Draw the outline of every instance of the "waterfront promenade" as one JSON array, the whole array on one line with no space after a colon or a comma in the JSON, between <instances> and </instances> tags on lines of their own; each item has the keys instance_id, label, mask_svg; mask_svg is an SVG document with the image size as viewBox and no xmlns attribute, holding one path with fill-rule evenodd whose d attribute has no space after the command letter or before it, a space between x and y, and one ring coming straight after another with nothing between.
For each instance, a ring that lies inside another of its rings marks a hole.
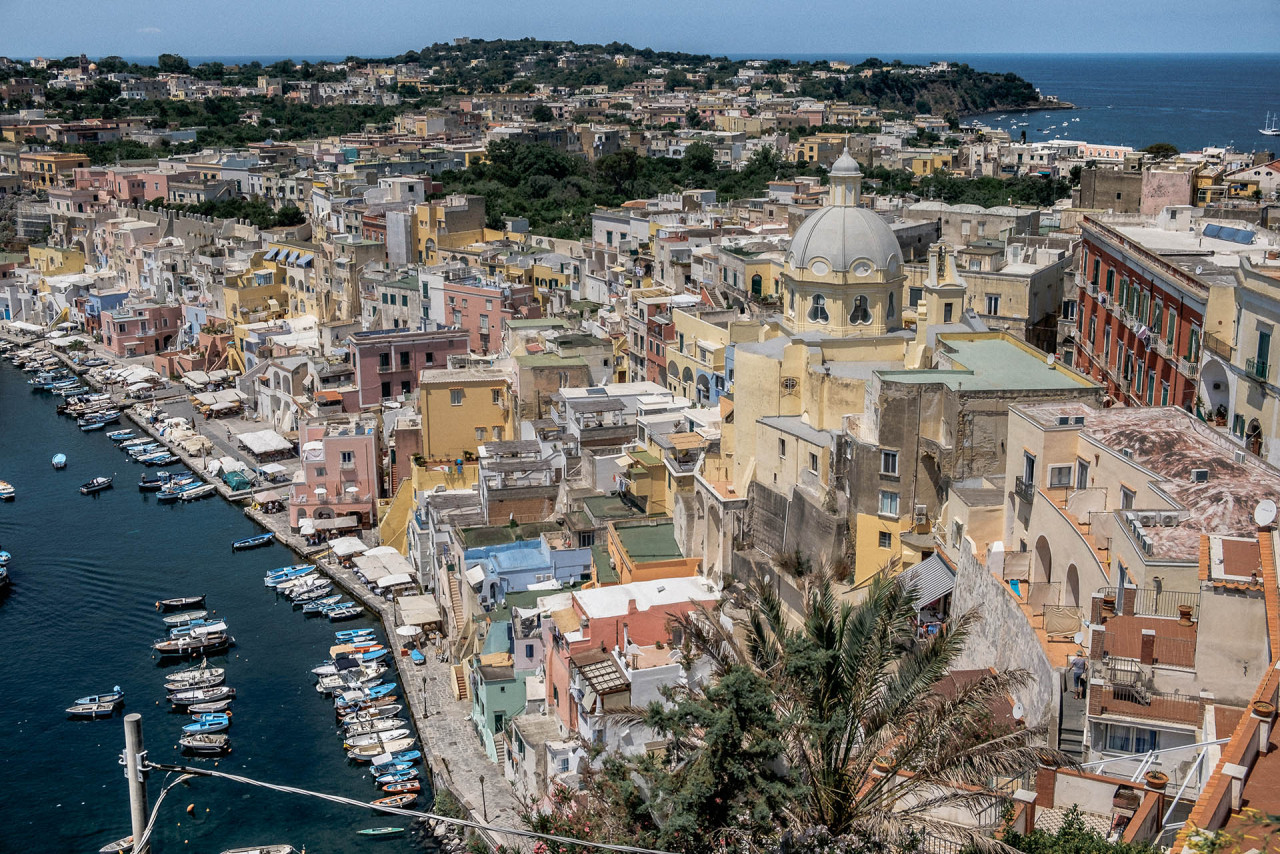
<instances>
[{"instance_id":1,"label":"waterfront promenade","mask_svg":"<svg viewBox=\"0 0 1280 854\"><path fill-rule=\"evenodd\" d=\"M522 828L524 810L500 767L487 758L471 721L471 702L454 700L451 686L454 678L450 662L440 662L430 653L425 664L415 666L407 656L395 655L399 681L423 745L436 790L447 789L467 811L471 820L503 827ZM389 646L398 650L393 603L374 594L355 574L332 558L326 545L310 546L288 528L288 513L266 514L246 506L245 514L327 575L362 604L381 623ZM243 418L206 421L193 415L184 390L173 396L160 395L154 404L171 416L188 417L197 431L211 441L220 456L229 455L255 466L228 436L228 426L233 434L262 427ZM252 491L234 493L218 478L205 474L203 458L191 455L164 436L135 408L122 410L135 426L169 447L189 469L217 487L220 497L233 503L250 498ZM484 834L491 847L502 845L515 849L530 849L528 838L490 832ZM376 530L363 533L367 543L376 544ZM16 343L29 347L35 342L4 336Z\"/></svg>"}]
</instances>

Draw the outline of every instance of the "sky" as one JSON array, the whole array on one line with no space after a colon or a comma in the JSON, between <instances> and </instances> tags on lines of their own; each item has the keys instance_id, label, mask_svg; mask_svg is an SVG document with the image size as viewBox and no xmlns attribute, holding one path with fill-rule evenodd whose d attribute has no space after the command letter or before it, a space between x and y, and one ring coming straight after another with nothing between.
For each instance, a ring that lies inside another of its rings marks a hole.
<instances>
[{"instance_id":1,"label":"sky","mask_svg":"<svg viewBox=\"0 0 1280 854\"><path fill-rule=\"evenodd\" d=\"M869 55L911 54L1157 52L1266 52L1275 50L1277 0L1084 0L1055 6L1016 0L966 0L960 4L927 0L659 0L625 3L596 0L233 0L0 0L0 55L15 57L75 55L153 56L166 51L191 56L386 56L456 37L569 39L581 42L623 41L639 47L719 54L768 56L792 54Z\"/></svg>"}]
</instances>

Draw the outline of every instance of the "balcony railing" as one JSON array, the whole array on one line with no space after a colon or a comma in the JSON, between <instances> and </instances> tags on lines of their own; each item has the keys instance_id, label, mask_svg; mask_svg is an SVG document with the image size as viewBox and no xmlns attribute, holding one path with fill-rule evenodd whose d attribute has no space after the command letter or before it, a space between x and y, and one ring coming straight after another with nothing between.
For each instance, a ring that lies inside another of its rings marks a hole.
<instances>
[{"instance_id":1,"label":"balcony railing","mask_svg":"<svg viewBox=\"0 0 1280 854\"><path fill-rule=\"evenodd\" d=\"M1014 492L1017 497L1028 503L1032 503L1034 499L1036 490L1035 484L1021 476L1016 476L1015 481Z\"/></svg>"},{"instance_id":2,"label":"balcony railing","mask_svg":"<svg viewBox=\"0 0 1280 854\"><path fill-rule=\"evenodd\" d=\"M1128 717L1197 726L1202 722L1203 708L1201 699L1185 695L1173 694L1148 689L1140 685L1121 685L1101 686L1094 684L1090 691L1101 691L1101 703L1100 714L1112 714Z\"/></svg>"},{"instance_id":3,"label":"balcony railing","mask_svg":"<svg viewBox=\"0 0 1280 854\"><path fill-rule=\"evenodd\" d=\"M1251 378L1263 381L1267 381L1269 370L1269 361L1252 358L1246 359L1246 372Z\"/></svg>"},{"instance_id":4,"label":"balcony railing","mask_svg":"<svg viewBox=\"0 0 1280 854\"><path fill-rule=\"evenodd\" d=\"M1153 588L1144 588L1138 589L1126 588L1123 595L1126 602L1124 612L1142 616L1179 617L1179 606L1187 605L1191 607L1191 617L1197 620L1200 594L1192 592L1157 590ZM1117 587L1105 587L1098 590L1101 595L1115 597L1119 601ZM1132 603L1132 608L1128 607L1128 603Z\"/></svg>"}]
</instances>

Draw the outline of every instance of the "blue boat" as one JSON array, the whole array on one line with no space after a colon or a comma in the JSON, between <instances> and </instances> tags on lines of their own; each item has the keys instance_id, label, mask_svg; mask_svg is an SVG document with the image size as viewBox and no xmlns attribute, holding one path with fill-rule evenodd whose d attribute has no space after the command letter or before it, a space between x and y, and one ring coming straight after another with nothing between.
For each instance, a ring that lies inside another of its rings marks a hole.
<instances>
[{"instance_id":1,"label":"blue boat","mask_svg":"<svg viewBox=\"0 0 1280 854\"><path fill-rule=\"evenodd\" d=\"M0 550L0 567L4 567L7 566L11 559L11 553L4 550Z\"/></svg>"},{"instance_id":2,"label":"blue boat","mask_svg":"<svg viewBox=\"0 0 1280 854\"><path fill-rule=\"evenodd\" d=\"M353 607L355 603L349 600L325 608L323 613L328 613L332 611Z\"/></svg>"},{"instance_id":3,"label":"blue boat","mask_svg":"<svg viewBox=\"0 0 1280 854\"><path fill-rule=\"evenodd\" d=\"M67 463L67 459L65 454L60 453L53 456L51 461L52 467L56 470L60 470L65 468Z\"/></svg>"},{"instance_id":4,"label":"blue boat","mask_svg":"<svg viewBox=\"0 0 1280 854\"><path fill-rule=\"evenodd\" d=\"M371 766L370 772L375 778L387 775L410 770L414 766L409 762L397 762L393 761L377 765Z\"/></svg>"},{"instance_id":5,"label":"blue boat","mask_svg":"<svg viewBox=\"0 0 1280 854\"><path fill-rule=\"evenodd\" d=\"M109 692L97 695L93 695L76 699L73 705L79 705L109 703L118 703L123 699L124 693L120 686L117 685Z\"/></svg>"},{"instance_id":6,"label":"blue boat","mask_svg":"<svg viewBox=\"0 0 1280 854\"><path fill-rule=\"evenodd\" d=\"M134 438L134 434L132 430L118 430L106 434L111 441L117 443L123 442Z\"/></svg>"},{"instance_id":7,"label":"blue boat","mask_svg":"<svg viewBox=\"0 0 1280 854\"><path fill-rule=\"evenodd\" d=\"M397 683L385 683L366 689L366 695L371 699L376 699L390 694L397 689Z\"/></svg>"},{"instance_id":8,"label":"blue boat","mask_svg":"<svg viewBox=\"0 0 1280 854\"><path fill-rule=\"evenodd\" d=\"M302 609L304 614L315 614L320 613L326 608L338 603L342 598L341 594L334 594L305 604Z\"/></svg>"},{"instance_id":9,"label":"blue boat","mask_svg":"<svg viewBox=\"0 0 1280 854\"><path fill-rule=\"evenodd\" d=\"M279 568L268 572L264 577L264 583L269 587L275 587L284 582L304 575L315 570L315 565L305 564L299 564Z\"/></svg>"},{"instance_id":10,"label":"blue boat","mask_svg":"<svg viewBox=\"0 0 1280 854\"><path fill-rule=\"evenodd\" d=\"M102 429L106 426L105 422L94 421L92 422L80 424L80 429L84 432L88 432Z\"/></svg>"},{"instance_id":11,"label":"blue boat","mask_svg":"<svg viewBox=\"0 0 1280 854\"><path fill-rule=\"evenodd\" d=\"M374 636L376 630L369 628L364 629L340 630L334 633L335 639L339 641L352 641L362 638L370 638Z\"/></svg>"},{"instance_id":12,"label":"blue boat","mask_svg":"<svg viewBox=\"0 0 1280 854\"><path fill-rule=\"evenodd\" d=\"M396 771L379 775L375 778L377 783L381 785L406 781L420 778L420 772L416 769L411 768L409 769Z\"/></svg>"},{"instance_id":13,"label":"blue boat","mask_svg":"<svg viewBox=\"0 0 1280 854\"><path fill-rule=\"evenodd\" d=\"M269 545L274 541L276 535L272 532L268 532L261 534L241 539L234 542L231 547L233 551L246 550Z\"/></svg>"},{"instance_id":14,"label":"blue boat","mask_svg":"<svg viewBox=\"0 0 1280 854\"><path fill-rule=\"evenodd\" d=\"M421 651L416 648L410 650L410 659L414 665L424 665L426 662L426 657Z\"/></svg>"},{"instance_id":15,"label":"blue boat","mask_svg":"<svg viewBox=\"0 0 1280 854\"><path fill-rule=\"evenodd\" d=\"M210 713L202 719L182 727L184 734L191 735L216 733L228 729L230 725L230 718L225 714Z\"/></svg>"}]
</instances>

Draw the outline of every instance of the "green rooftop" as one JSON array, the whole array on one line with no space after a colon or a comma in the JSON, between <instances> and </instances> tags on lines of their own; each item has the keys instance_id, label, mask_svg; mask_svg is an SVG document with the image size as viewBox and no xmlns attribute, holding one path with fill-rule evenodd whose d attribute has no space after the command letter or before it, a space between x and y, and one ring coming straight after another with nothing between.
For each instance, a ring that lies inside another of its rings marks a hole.
<instances>
[{"instance_id":1,"label":"green rooftop","mask_svg":"<svg viewBox=\"0 0 1280 854\"><path fill-rule=\"evenodd\" d=\"M1081 389L1095 387L1091 381L1059 363L1049 364L1046 356L1035 354L1009 340L999 337L954 337L944 334L939 337L940 351L949 355L955 366L953 370L897 370L876 372L882 380L916 384L939 383L952 388L976 391Z\"/></svg>"},{"instance_id":2,"label":"green rooftop","mask_svg":"<svg viewBox=\"0 0 1280 854\"><path fill-rule=\"evenodd\" d=\"M554 522L537 522L517 525L487 526L471 528L466 528L461 531L464 547L468 549L486 547L511 543L522 540L536 539L543 533L558 530L560 526Z\"/></svg>"},{"instance_id":3,"label":"green rooftop","mask_svg":"<svg viewBox=\"0 0 1280 854\"><path fill-rule=\"evenodd\" d=\"M542 328L568 328L567 322L562 319L556 318L521 318L515 319L504 320L504 323L510 328L516 329L527 328L537 329Z\"/></svg>"},{"instance_id":4,"label":"green rooftop","mask_svg":"<svg viewBox=\"0 0 1280 854\"><path fill-rule=\"evenodd\" d=\"M0 252L0 264L20 264L25 263L27 256L21 253Z\"/></svg>"},{"instance_id":5,"label":"green rooftop","mask_svg":"<svg viewBox=\"0 0 1280 854\"><path fill-rule=\"evenodd\" d=\"M474 622L481 623L491 619L495 623L510 620L512 608L518 608L528 610L536 607L539 599L556 593L580 590L584 583L580 582L570 586L565 586L558 591L538 590L530 590L505 593L503 604L473 617ZM506 632L501 632L501 637L506 638ZM490 635L494 634L491 629Z\"/></svg>"},{"instance_id":6,"label":"green rooftop","mask_svg":"<svg viewBox=\"0 0 1280 854\"><path fill-rule=\"evenodd\" d=\"M662 461L657 457L646 449L642 448L636 449L629 449L628 454L639 463L645 466L654 466L661 465Z\"/></svg>"},{"instance_id":7,"label":"green rooftop","mask_svg":"<svg viewBox=\"0 0 1280 854\"><path fill-rule=\"evenodd\" d=\"M621 519L628 519L645 515L632 506L623 501L619 494L613 493L608 495L594 496L583 499L583 504L592 518L598 522Z\"/></svg>"},{"instance_id":8,"label":"green rooftop","mask_svg":"<svg viewBox=\"0 0 1280 854\"><path fill-rule=\"evenodd\" d=\"M670 519L660 521L647 521L615 525L615 529L623 547L633 563L642 563L678 559L683 557L674 536L674 524Z\"/></svg>"},{"instance_id":9,"label":"green rooftop","mask_svg":"<svg viewBox=\"0 0 1280 854\"><path fill-rule=\"evenodd\" d=\"M608 584L617 584L620 580L620 576L612 561L606 545L598 544L591 547L592 556L598 582L603 585Z\"/></svg>"}]
</instances>

